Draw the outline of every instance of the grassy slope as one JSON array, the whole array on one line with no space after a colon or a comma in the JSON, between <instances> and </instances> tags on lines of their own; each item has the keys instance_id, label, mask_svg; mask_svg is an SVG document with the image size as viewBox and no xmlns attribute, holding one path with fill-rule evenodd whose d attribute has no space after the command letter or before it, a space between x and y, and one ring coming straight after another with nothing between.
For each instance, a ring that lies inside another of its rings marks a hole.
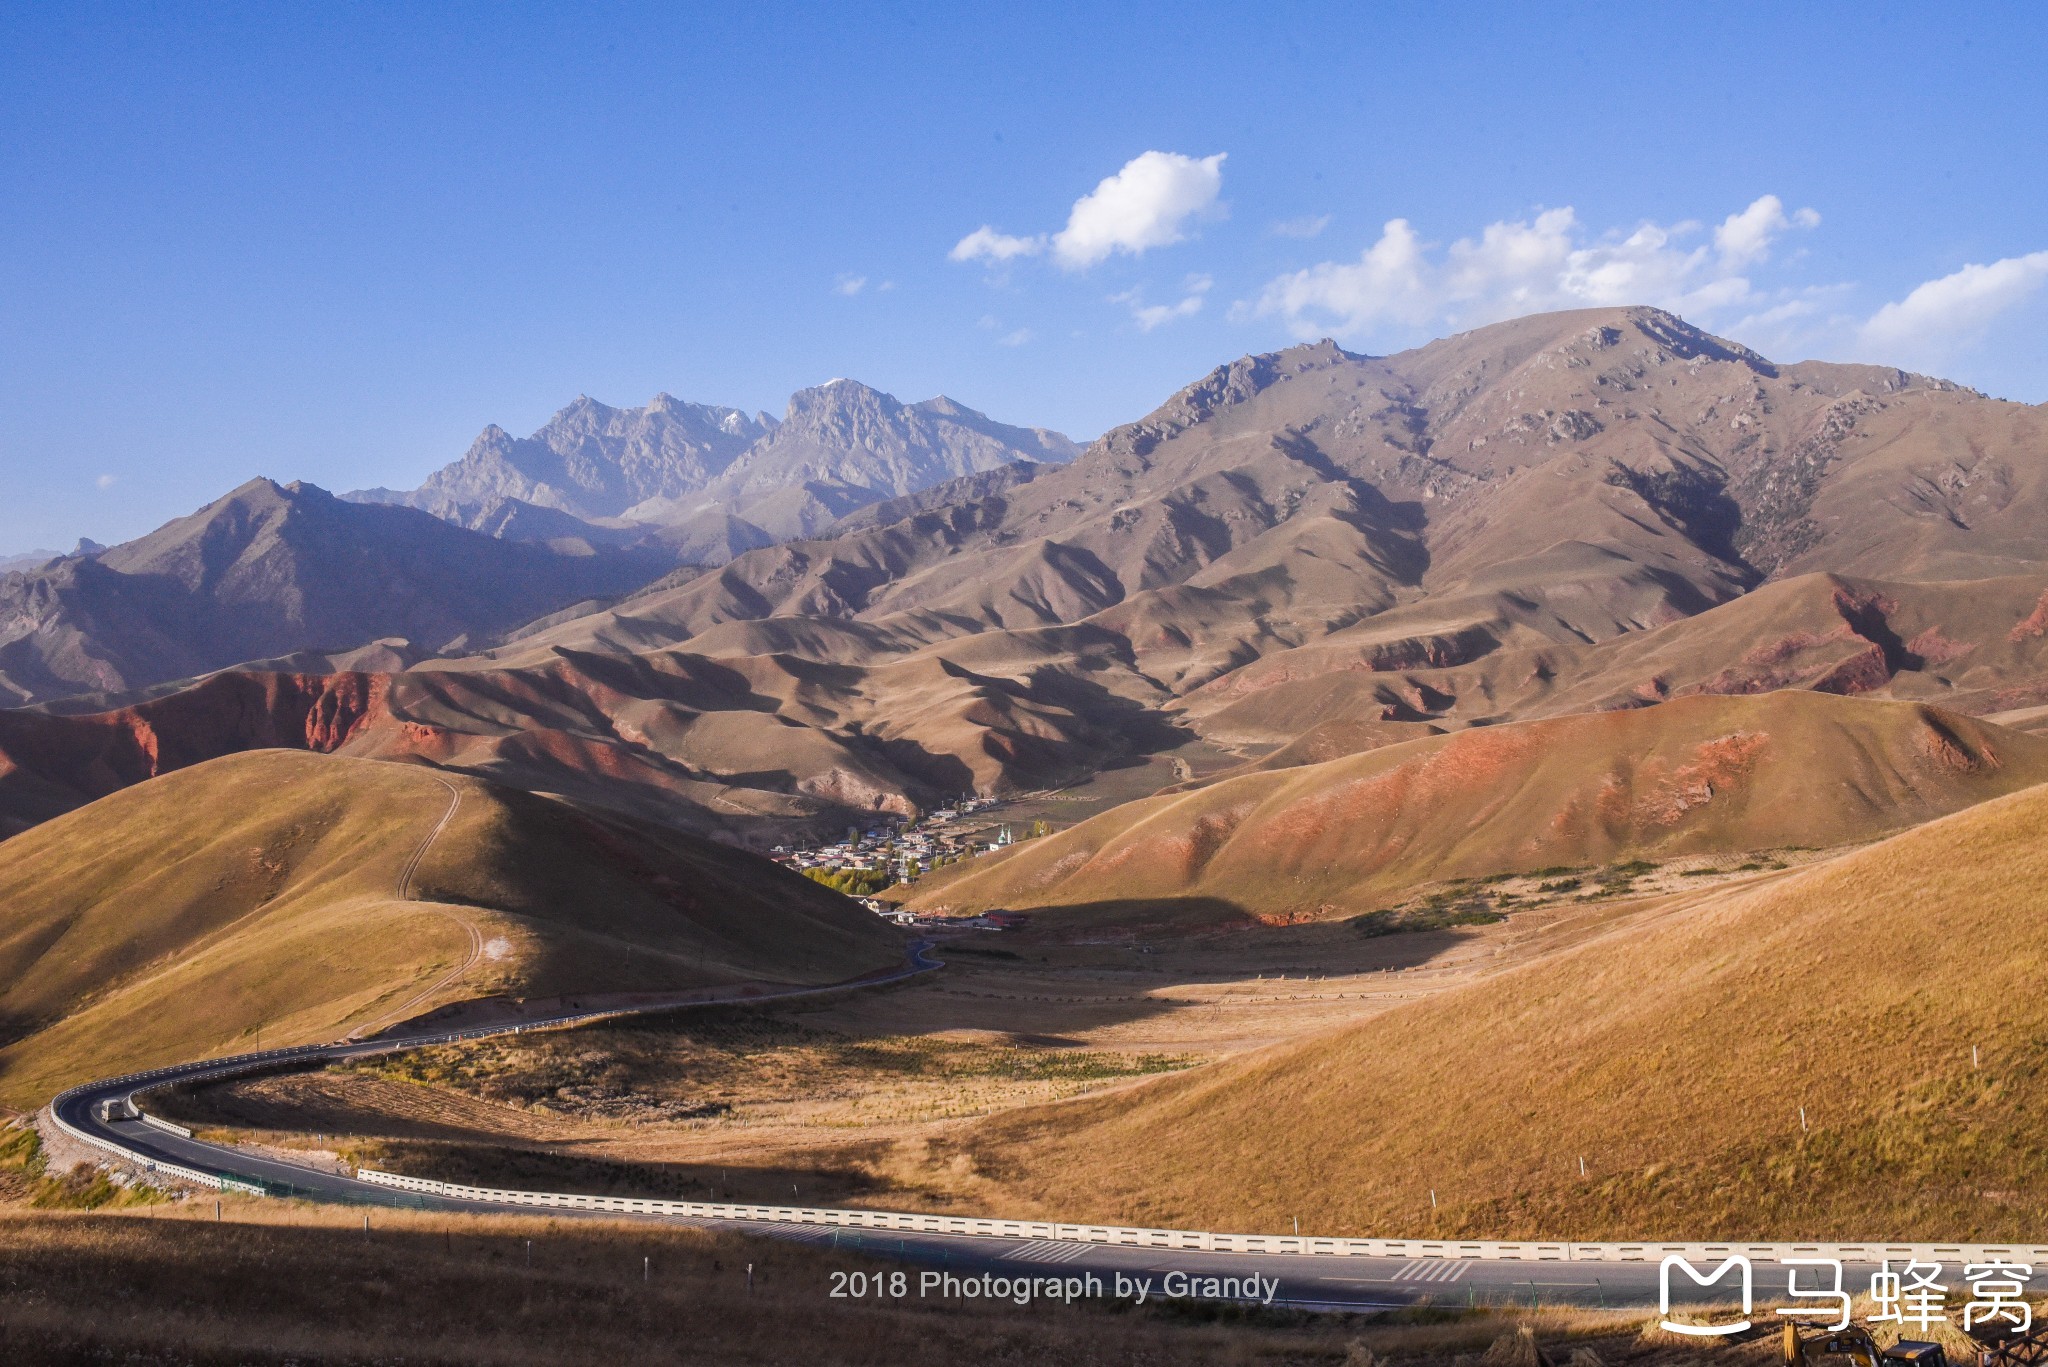
<instances>
[{"instance_id":1,"label":"grassy slope","mask_svg":"<svg viewBox=\"0 0 2048 1367\"><path fill-rule=\"evenodd\" d=\"M1316 1233L1529 1237L2034 1238L2048 1216L2048 1000L2040 990L2048 960L2048 788L2035 788L1915 829L1863 850L1745 888L1680 901L1658 920L1360 1025L1124 1093L986 1122L969 1142L983 1168L1009 1188L1011 1204L1058 1203L1066 1217L1214 1228L1285 1229L1292 1215Z\"/></svg>"},{"instance_id":2,"label":"grassy slope","mask_svg":"<svg viewBox=\"0 0 2048 1367\"><path fill-rule=\"evenodd\" d=\"M1041 907L1181 898L1228 904L1281 920L1370 911L1387 895L1428 880L1640 857L1660 858L1790 846L1825 847L1867 839L2048 779L2048 742L1922 706L1784 691L1757 696L1684 699L1649 708L1491 727L1417 740L1319 764L1234 778L1197 791L1134 802L1062 832L921 882L911 905L930 908Z\"/></svg>"},{"instance_id":3,"label":"grassy slope","mask_svg":"<svg viewBox=\"0 0 2048 1367\"><path fill-rule=\"evenodd\" d=\"M655 1225L517 1217L447 1217L378 1209L364 1234L361 1212L227 1198L227 1221L214 1224L212 1201L135 1216L0 1211L0 1325L10 1367L116 1362L128 1367L355 1367L375 1363L540 1367L692 1366L949 1367L967 1363L1022 1367L1128 1367L1132 1364L1255 1363L1268 1367L1333 1367L1360 1360L1349 1342L1416 1367L1450 1367L1505 1339L1501 1362L1535 1361L1533 1346L1515 1353L1517 1326L1528 1323L1559 1362L1583 1339L1614 1367L1670 1363L1669 1344L1638 1335L1638 1316L1552 1309L1370 1325L1323 1316L1200 1316L1154 1304L1136 1312L1090 1300L1075 1306L919 1296L913 1267L907 1296L831 1299L834 1271L889 1275L897 1266L836 1248ZM1763 1360L1740 1352L1719 1360L1741 1367Z\"/></svg>"},{"instance_id":4,"label":"grassy slope","mask_svg":"<svg viewBox=\"0 0 2048 1367\"><path fill-rule=\"evenodd\" d=\"M397 895L404 865L448 809L451 791L427 769L284 751L259 751L208 762L123 790L0 845L0 1097L26 1107L81 1077L217 1052L326 1038L388 1015L495 992L523 995L678 988L741 980L830 982L898 962L897 940L853 904L751 857L672 833L589 818L554 802L451 776L463 801L418 868L414 901ZM472 971L415 1001L471 955L473 925L486 948Z\"/></svg>"}]
</instances>

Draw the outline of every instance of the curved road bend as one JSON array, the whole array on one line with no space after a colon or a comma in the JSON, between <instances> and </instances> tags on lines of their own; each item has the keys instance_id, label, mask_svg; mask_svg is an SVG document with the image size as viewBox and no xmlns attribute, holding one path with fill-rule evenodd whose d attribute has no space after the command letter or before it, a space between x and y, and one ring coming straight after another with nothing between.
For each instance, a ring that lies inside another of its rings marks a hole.
<instances>
[{"instance_id":1,"label":"curved road bend","mask_svg":"<svg viewBox=\"0 0 2048 1367\"><path fill-rule=\"evenodd\" d=\"M767 1220L623 1215L611 1212L546 1209L549 1217L652 1219L846 1248L956 1273L1043 1277L1096 1276L1110 1289L1118 1278L1150 1278L1156 1294L1169 1271L1198 1277L1278 1279L1274 1304L1366 1312L1429 1301L1441 1305L1560 1303L1621 1308L1656 1307L1659 1266L1654 1262L1518 1261L1387 1258L1150 1249L1039 1239L834 1228ZM87 1084L56 1097L51 1106L66 1124L148 1162L184 1167L290 1190L305 1199L456 1212L537 1214L537 1208L401 1192L348 1177L170 1133L136 1120L99 1120L97 1104L170 1085L216 1080L289 1065L317 1065L426 1046L679 1008L672 1003L429 1035L306 1046L193 1063ZM847 990L851 986L896 982L940 967L922 940L911 945L909 963L887 977L697 1005L759 1004ZM1758 1297L1775 1296L1784 1287L1784 1269L1760 1260L1755 1268ZM1845 1286L1867 1284L1852 1266Z\"/></svg>"}]
</instances>

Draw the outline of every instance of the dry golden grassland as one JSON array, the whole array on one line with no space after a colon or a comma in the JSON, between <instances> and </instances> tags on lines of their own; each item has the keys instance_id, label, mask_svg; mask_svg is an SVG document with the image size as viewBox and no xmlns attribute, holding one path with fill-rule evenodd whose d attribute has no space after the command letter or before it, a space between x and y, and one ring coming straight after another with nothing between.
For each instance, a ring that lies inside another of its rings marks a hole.
<instances>
[{"instance_id":1,"label":"dry golden grassland","mask_svg":"<svg viewBox=\"0 0 2048 1367\"><path fill-rule=\"evenodd\" d=\"M82 1165L66 1173L50 1173L37 1132L28 1126L0 1128L0 1205L23 1202L35 1208L99 1209L151 1204L163 1199L163 1194L151 1188L124 1184L111 1180L108 1174Z\"/></svg>"},{"instance_id":2,"label":"dry golden grassland","mask_svg":"<svg viewBox=\"0 0 2048 1367\"><path fill-rule=\"evenodd\" d=\"M640 1023L543 1033L417 1051L320 1072L265 1077L165 1097L157 1108L218 1135L330 1152L355 1163L462 1180L533 1184L596 1192L635 1190L700 1199L845 1199L878 1189L868 1173L878 1140L942 1120L1069 1096L1110 1083L1187 1066L1193 1057L1032 1043L983 1031L962 1034L842 1033L811 1017L719 1010Z\"/></svg>"},{"instance_id":3,"label":"dry golden grassland","mask_svg":"<svg viewBox=\"0 0 2048 1367\"><path fill-rule=\"evenodd\" d=\"M777 868L700 840L582 813L556 802L417 767L275 750L229 756L138 784L0 844L0 1099L31 1110L66 1085L115 1072L209 1055L325 1039L420 1013L442 1003L506 993L536 997L571 991L666 991L751 981L825 984L901 963L902 938L851 903ZM414 878L405 872L425 844Z\"/></svg>"},{"instance_id":4,"label":"dry golden grassland","mask_svg":"<svg viewBox=\"0 0 2048 1367\"><path fill-rule=\"evenodd\" d=\"M1800 870L1758 873L1748 885L1673 896L1577 946L1384 1013L1376 1019L1101 1098L992 1116L934 1147L933 1163L984 1180L983 1204L1124 1223L1272 1230L1296 1213L1316 1233L1574 1238L2034 1239L2048 1222L2048 997L2040 988L2048 969L2048 790L2037 787Z\"/></svg>"},{"instance_id":5,"label":"dry golden grassland","mask_svg":"<svg viewBox=\"0 0 2048 1367\"><path fill-rule=\"evenodd\" d=\"M211 1199L114 1215L38 1212L0 1206L0 1358L14 1367L113 1362L138 1367L325 1367L329 1364L489 1364L493 1367L615 1367L620 1363L817 1364L1243 1364L1356 1366L1377 1361L1535 1367L1538 1342L1557 1361L1613 1364L1698 1361L1759 1366L1771 1360L1767 1343L1682 1351L1629 1315L1585 1312L1432 1312L1365 1318L1190 1308L1160 1311L1086 1302L1073 1306L950 1301L861 1302L828 1298L834 1270L891 1270L893 1265L825 1247L640 1223L435 1215L386 1210L361 1211L229 1198L217 1223Z\"/></svg>"},{"instance_id":6,"label":"dry golden grassland","mask_svg":"<svg viewBox=\"0 0 2048 1367\"><path fill-rule=\"evenodd\" d=\"M1235 929L1129 921L1106 929L1057 911L1038 916L1029 932L950 939L942 975L801 1010L701 1013L426 1052L355 1070L244 1081L187 1099L184 1117L268 1142L323 1148L429 1176L575 1189L806 1200L1198 1227L1364 1234L1528 1237L2033 1238L2048 1220L2048 1144L2031 1118L2048 1112L2048 1042L2040 918L2048 912L2048 790L2028 790L1852 852L1629 865L1443 885L1461 899L1514 894L1505 922L1383 935L1346 923Z\"/></svg>"},{"instance_id":7,"label":"dry golden grassland","mask_svg":"<svg viewBox=\"0 0 2048 1367\"><path fill-rule=\"evenodd\" d=\"M343 1069L251 1079L160 1099L159 1109L225 1137L313 1150L383 1167L456 1180L600 1192L839 1202L918 1208L984 1207L1014 1200L979 1175L956 1141L962 1124L1048 1101L1142 1084L1147 1078L1330 1030L1606 933L1653 908L1662 885L1697 887L1691 861L1660 874L1592 870L1585 895L1529 896L1501 924L1376 935L1345 923L1184 933L1157 926L1108 932L1053 917L1025 934L968 934L942 942L948 969L934 977L807 1007L706 1010L408 1053ZM1743 881L1760 875L1730 868L1723 877Z\"/></svg>"}]
</instances>

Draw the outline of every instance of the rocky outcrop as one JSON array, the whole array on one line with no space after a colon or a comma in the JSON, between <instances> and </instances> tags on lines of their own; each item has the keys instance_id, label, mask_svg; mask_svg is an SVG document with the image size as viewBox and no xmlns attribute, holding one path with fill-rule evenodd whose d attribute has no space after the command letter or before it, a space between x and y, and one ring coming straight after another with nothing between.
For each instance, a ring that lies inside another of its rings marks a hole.
<instances>
[{"instance_id":1,"label":"rocky outcrop","mask_svg":"<svg viewBox=\"0 0 2048 1367\"><path fill-rule=\"evenodd\" d=\"M230 753L282 747L331 754L386 717L387 675L356 673L317 675L237 672L218 675L192 688L131 707L86 716L55 716L23 711L0 711L0 819L11 832L136 783Z\"/></svg>"}]
</instances>

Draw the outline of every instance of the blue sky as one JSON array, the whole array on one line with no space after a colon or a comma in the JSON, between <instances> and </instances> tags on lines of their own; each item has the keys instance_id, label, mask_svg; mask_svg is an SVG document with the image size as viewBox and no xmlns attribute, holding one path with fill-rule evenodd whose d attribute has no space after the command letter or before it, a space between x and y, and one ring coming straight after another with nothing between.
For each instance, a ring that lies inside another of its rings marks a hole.
<instances>
[{"instance_id":1,"label":"blue sky","mask_svg":"<svg viewBox=\"0 0 2048 1367\"><path fill-rule=\"evenodd\" d=\"M1315 5L760 7L726 6L55 6L7 2L0 19L0 553L136 535L257 473L337 487L414 484L492 421L525 433L580 392L623 406L657 393L778 411L791 389L847 374L912 400L943 392L1001 418L1093 436L1231 357L1331 331L1356 350L1389 351L1498 316L1589 302L1663 302L1773 355L1906 363L2032 403L2048 399L2048 87L2037 68L2048 25L2035 6L1499 6Z\"/></svg>"}]
</instances>

